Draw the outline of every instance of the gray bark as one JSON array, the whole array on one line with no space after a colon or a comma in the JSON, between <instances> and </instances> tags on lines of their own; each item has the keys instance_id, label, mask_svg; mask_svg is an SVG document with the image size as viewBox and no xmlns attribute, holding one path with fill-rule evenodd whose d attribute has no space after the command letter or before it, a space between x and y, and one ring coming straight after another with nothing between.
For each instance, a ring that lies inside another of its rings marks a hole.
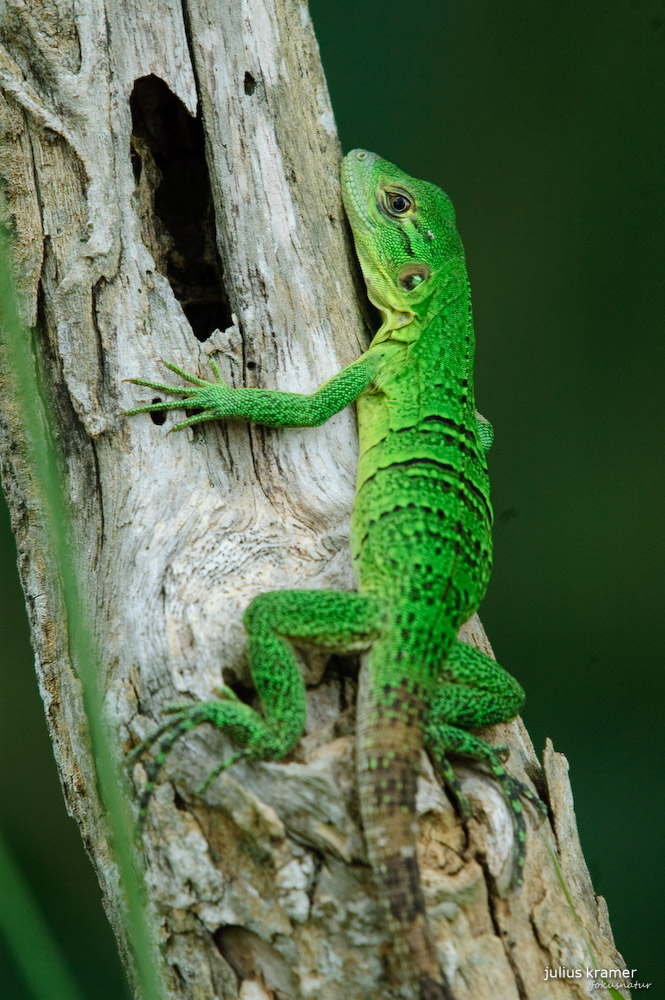
<instances>
[{"instance_id":1,"label":"gray bark","mask_svg":"<svg viewBox=\"0 0 665 1000\"><path fill-rule=\"evenodd\" d=\"M65 482L82 551L81 579L94 605L109 728L121 755L154 728L168 702L208 698L225 680L247 681L241 613L255 594L274 587L352 587L347 533L357 451L353 413L343 412L321 429L279 431L229 424L165 435L182 412L160 425L146 416L123 418L120 412L156 395L121 381L131 376L164 379L159 357L202 375L213 357L231 384L310 391L360 353L368 341L338 189L339 144L307 7L297 0L80 0L6 0L0 7L0 173L6 188L24 320L37 328L34 351L50 388L51 418L65 454ZM311 660L304 667L309 685L308 731L292 762L238 765L197 798L192 790L230 747L222 734L197 730L174 751L153 800L142 842L151 927L162 954L169 998L354 998L398 996L389 940L364 851L354 784L353 676ZM501 898L512 846L510 818L496 787L478 767L458 767L475 815L463 828L425 761L419 790L420 860L431 923L458 1000L587 997L587 979L543 982L545 968L624 967L614 946L604 901L594 895L577 836L565 760L548 746L542 769L520 721L490 731L490 739L511 745L510 771L534 784L550 804L553 826L530 815L526 883L518 898ZM97 794L79 683L71 665L55 570L45 558L38 498L32 489L19 408L8 378L3 389L3 472L17 540L41 691L69 810L81 827L125 961L132 968L107 825ZM215 224L197 248L168 222L184 189L200 183L199 174L159 158L175 145L176 123L196 115L200 102ZM224 279L179 270L183 252L198 254L215 273L215 236ZM207 308L220 318L204 342L192 332ZM548 851L556 854L576 912L565 898ZM489 648L477 619L466 637ZM134 127L129 103L137 79L139 86ZM145 777L140 763L132 775L138 791ZM170 189L159 183L175 168Z\"/></svg>"}]
</instances>

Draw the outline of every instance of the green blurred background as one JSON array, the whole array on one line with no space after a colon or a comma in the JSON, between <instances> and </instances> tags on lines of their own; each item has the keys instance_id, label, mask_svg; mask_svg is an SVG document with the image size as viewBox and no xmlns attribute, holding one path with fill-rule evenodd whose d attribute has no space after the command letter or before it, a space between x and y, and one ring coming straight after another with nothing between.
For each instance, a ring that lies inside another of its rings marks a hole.
<instances>
[{"instance_id":1,"label":"green blurred background","mask_svg":"<svg viewBox=\"0 0 665 1000\"><path fill-rule=\"evenodd\" d=\"M489 0L408 4L310 1L344 150L363 145L445 188L455 203L471 275L477 336L477 401L498 432L490 458L497 525L495 571L481 615L499 660L524 683L528 697L524 718L539 752L547 735L569 759L582 844L596 890L606 896L618 949L657 996L663 931L663 804L660 731L664 693L662 648L664 476L660 442L665 296L663 289L665 206L665 3L654 0L546 4ZM0 745L0 823L86 995L100 1000L124 1000L128 995L91 870L73 823L66 817L35 683L12 542L5 511L1 530L2 561ZM9 1000L31 1000L9 958L0 949L0 996Z\"/></svg>"}]
</instances>

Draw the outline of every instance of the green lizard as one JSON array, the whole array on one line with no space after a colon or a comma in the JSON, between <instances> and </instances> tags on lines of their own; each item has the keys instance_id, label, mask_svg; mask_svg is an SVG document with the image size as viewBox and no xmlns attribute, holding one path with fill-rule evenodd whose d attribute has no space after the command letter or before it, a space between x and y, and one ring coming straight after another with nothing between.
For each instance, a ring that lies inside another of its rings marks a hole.
<instances>
[{"instance_id":1,"label":"green lizard","mask_svg":"<svg viewBox=\"0 0 665 1000\"><path fill-rule=\"evenodd\" d=\"M384 897L405 970L417 981L420 1000L451 1000L453 994L439 962L427 923L416 857L415 801L420 752L424 744L464 818L470 811L448 758L451 753L485 763L497 780L510 809L514 832L514 885L521 885L525 854L525 823L520 795L545 808L534 794L504 770L505 747L493 747L468 731L514 718L524 701L521 686L492 659L457 639L458 628L475 612L485 592L491 568L491 510L485 453L492 441L492 426L476 414L473 387L474 338L464 253L450 199L436 186L413 178L373 153L355 149L343 159L341 190L369 297L384 319L366 352L310 395L226 386L213 361L214 382L166 365L191 385L183 388L135 378L134 383L181 397L176 400L137 407L130 414L186 407L201 411L175 425L174 431L205 420L235 418L273 427L318 425L357 400L360 450L350 543L359 592L291 590L264 593L253 599L244 616L252 676L264 714L260 714L233 696L175 708L171 717L134 750L134 758L161 738L140 805L144 812L160 769L177 738L206 721L229 733L239 750L217 766L202 787L238 759L280 759L292 751L304 732L306 705L305 686L289 640L303 641L337 652L371 650L361 673L357 715L357 769L363 823L369 858Z\"/></svg>"}]
</instances>

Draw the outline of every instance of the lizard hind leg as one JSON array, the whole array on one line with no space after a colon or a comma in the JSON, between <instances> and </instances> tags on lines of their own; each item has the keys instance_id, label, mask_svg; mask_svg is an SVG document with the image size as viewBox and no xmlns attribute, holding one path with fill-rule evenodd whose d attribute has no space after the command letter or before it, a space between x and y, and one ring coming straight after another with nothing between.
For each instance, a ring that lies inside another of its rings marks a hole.
<instances>
[{"instance_id":1,"label":"lizard hind leg","mask_svg":"<svg viewBox=\"0 0 665 1000\"><path fill-rule=\"evenodd\" d=\"M425 742L439 773L456 800L462 819L468 818L469 806L448 759L448 754L462 756L485 764L497 782L509 809L513 830L513 863L511 888L517 892L522 885L526 853L526 826L521 799L527 799L546 816L548 808L529 787L509 774L503 764L508 752L506 746L493 746L467 731L512 719L523 705L524 695L519 683L492 659L469 645L457 642L443 665L437 690L427 713L425 725Z\"/></svg>"},{"instance_id":2,"label":"lizard hind leg","mask_svg":"<svg viewBox=\"0 0 665 1000\"><path fill-rule=\"evenodd\" d=\"M153 744L158 743L157 752L146 767L146 781L139 804L139 828L145 822L148 806L161 771L176 742L189 732L206 722L226 731L232 736L250 746L262 734L256 724L261 722L261 717L251 708L240 702L222 700L186 705L171 706L166 710L171 714L169 718L143 740L127 757L128 763L132 763L143 755ZM199 795L217 775L245 756L257 756L248 750L243 750L222 761L196 790Z\"/></svg>"},{"instance_id":3,"label":"lizard hind leg","mask_svg":"<svg viewBox=\"0 0 665 1000\"><path fill-rule=\"evenodd\" d=\"M256 760L280 759L292 751L302 736L306 719L306 695L304 681L290 640L302 641L338 652L345 652L365 648L372 643L379 633L382 615L380 605L370 596L334 591L294 591L269 591L252 600L244 616L251 674L261 705L262 713L238 700L230 691L219 699L172 707L170 717L131 752L128 761L136 760L157 743L159 748L147 768L147 780L140 803L139 824L143 821L160 772L175 743L187 733L206 722L225 732L237 746L237 752L217 765L196 790L198 795L224 770L241 758Z\"/></svg>"}]
</instances>

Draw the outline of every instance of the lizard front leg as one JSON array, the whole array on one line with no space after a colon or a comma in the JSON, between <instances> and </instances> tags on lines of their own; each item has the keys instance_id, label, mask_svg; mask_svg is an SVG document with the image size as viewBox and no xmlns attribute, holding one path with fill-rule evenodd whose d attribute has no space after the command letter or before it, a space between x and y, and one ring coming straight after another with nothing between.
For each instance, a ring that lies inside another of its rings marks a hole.
<instances>
[{"instance_id":1,"label":"lizard front leg","mask_svg":"<svg viewBox=\"0 0 665 1000\"><path fill-rule=\"evenodd\" d=\"M174 364L161 362L170 370L191 384L187 386L175 386L156 381L141 379L128 379L131 383L181 397L175 400L157 402L133 408L125 412L125 416L176 409L192 409L201 411L175 425L171 430L176 431L200 422L219 419L238 419L272 427L318 426L349 405L370 386L388 349L383 345L369 350L310 394L293 393L259 388L233 388L226 384L215 361L210 362L214 378L207 380L186 372Z\"/></svg>"}]
</instances>

